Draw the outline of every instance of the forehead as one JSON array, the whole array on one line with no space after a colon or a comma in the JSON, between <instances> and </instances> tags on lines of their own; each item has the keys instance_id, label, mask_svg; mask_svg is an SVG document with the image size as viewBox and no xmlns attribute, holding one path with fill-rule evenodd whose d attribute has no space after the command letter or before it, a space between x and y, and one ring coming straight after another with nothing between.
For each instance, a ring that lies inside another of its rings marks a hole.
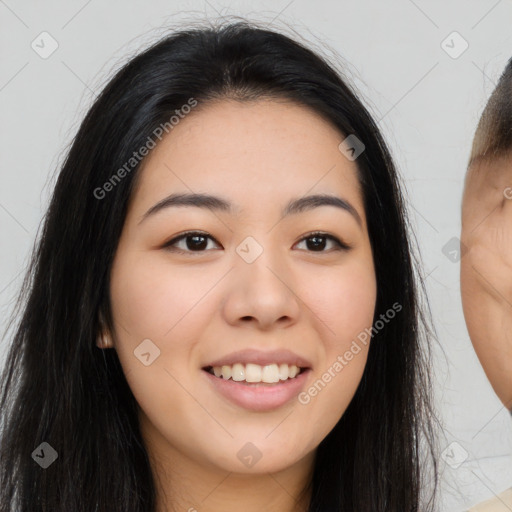
<instances>
[{"instance_id":1,"label":"forehead","mask_svg":"<svg viewBox=\"0 0 512 512\"><path fill-rule=\"evenodd\" d=\"M311 109L289 101L265 100L242 102L223 100L197 107L178 122L146 158L141 167L134 202L148 204L173 191L188 192L216 192L220 195L230 197L235 205L254 205L260 208L276 204L280 205L290 197L315 192L337 193L354 203L363 217L361 191L356 164L345 157L338 148L345 136L323 117Z\"/></svg>"}]
</instances>

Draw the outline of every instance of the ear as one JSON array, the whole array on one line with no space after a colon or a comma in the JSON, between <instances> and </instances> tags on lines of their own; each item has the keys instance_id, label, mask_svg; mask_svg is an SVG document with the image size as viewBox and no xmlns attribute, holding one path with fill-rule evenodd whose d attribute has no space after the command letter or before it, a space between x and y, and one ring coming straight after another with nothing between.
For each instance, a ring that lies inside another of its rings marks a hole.
<instances>
[{"instance_id":1,"label":"ear","mask_svg":"<svg viewBox=\"0 0 512 512\"><path fill-rule=\"evenodd\" d=\"M106 336L102 334L100 334L97 338L96 343L97 347L101 349L108 348L110 348L109 338Z\"/></svg>"},{"instance_id":2,"label":"ear","mask_svg":"<svg viewBox=\"0 0 512 512\"><path fill-rule=\"evenodd\" d=\"M100 332L96 339L96 343L97 347L101 349L108 348L112 348L113 346L112 338L107 329L105 325L106 325L102 311L100 310L98 314L99 323L100 327Z\"/></svg>"}]
</instances>

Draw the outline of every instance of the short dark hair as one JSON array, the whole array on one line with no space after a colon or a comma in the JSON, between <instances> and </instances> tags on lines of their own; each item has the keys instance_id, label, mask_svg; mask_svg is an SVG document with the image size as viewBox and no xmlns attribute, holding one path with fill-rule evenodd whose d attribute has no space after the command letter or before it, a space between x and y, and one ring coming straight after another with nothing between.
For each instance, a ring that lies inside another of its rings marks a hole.
<instances>
[{"instance_id":1,"label":"short dark hair","mask_svg":"<svg viewBox=\"0 0 512 512\"><path fill-rule=\"evenodd\" d=\"M494 159L502 156L512 150L512 59L510 59L486 105L479 121L473 141L470 159L469 166L478 159Z\"/></svg>"},{"instance_id":2,"label":"short dark hair","mask_svg":"<svg viewBox=\"0 0 512 512\"><path fill-rule=\"evenodd\" d=\"M280 33L243 21L224 26L187 29L167 35L126 63L107 84L86 115L63 163L23 287L27 300L8 355L2 381L0 405L3 433L0 448L0 511L33 512L37 510L152 512L156 502L154 479L139 428L136 401L128 385L115 350L98 350L94 345L101 327L99 316L112 328L109 294L110 271L140 165L136 165L104 200L99 200L93 192L113 175L170 115L193 96L201 106L218 99L248 101L264 97L291 100L320 112L344 137L353 134L365 144L365 151L356 159L376 272L377 294L374 321L381 317L396 302L402 310L382 329L373 335L362 379L344 415L318 447L313 475L310 511L419 511L425 460L421 458L422 438L427 440L427 453L436 468L431 404L430 353L427 331L426 313L422 313L404 200L393 161L376 123L356 95L331 64L304 45ZM58 451L58 461L43 471L30 455L41 442L47 442ZM435 490L422 511L432 510L436 485L429 481Z\"/></svg>"}]
</instances>

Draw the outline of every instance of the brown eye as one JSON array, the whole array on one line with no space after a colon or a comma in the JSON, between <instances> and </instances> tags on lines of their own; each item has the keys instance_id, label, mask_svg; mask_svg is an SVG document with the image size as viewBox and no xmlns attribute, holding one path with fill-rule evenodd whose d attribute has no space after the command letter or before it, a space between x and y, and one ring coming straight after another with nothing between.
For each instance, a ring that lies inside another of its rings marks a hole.
<instances>
[{"instance_id":1,"label":"brown eye","mask_svg":"<svg viewBox=\"0 0 512 512\"><path fill-rule=\"evenodd\" d=\"M334 242L335 250L348 250L352 247L341 241L337 238L333 236L326 233L320 232L315 232L309 234L305 237L300 240L300 242L306 242L307 249L313 252L329 252L324 250L326 246L328 241Z\"/></svg>"},{"instance_id":2,"label":"brown eye","mask_svg":"<svg viewBox=\"0 0 512 512\"><path fill-rule=\"evenodd\" d=\"M191 231L180 235L165 243L163 247L164 248L169 251L183 253L204 252L208 245L208 239L212 240L217 243L213 237L202 232L197 232ZM182 242L181 247L177 247L177 243Z\"/></svg>"}]
</instances>

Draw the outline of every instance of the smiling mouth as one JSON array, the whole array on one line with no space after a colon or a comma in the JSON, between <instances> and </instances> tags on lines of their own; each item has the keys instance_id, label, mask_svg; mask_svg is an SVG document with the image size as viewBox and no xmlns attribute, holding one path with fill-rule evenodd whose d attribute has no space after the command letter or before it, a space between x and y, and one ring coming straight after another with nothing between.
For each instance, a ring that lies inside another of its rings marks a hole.
<instances>
[{"instance_id":1,"label":"smiling mouth","mask_svg":"<svg viewBox=\"0 0 512 512\"><path fill-rule=\"evenodd\" d=\"M273 385L293 380L299 375L308 370L308 368L299 367L295 365L281 364L272 364L263 366L251 363L245 364L238 363L233 365L227 365L220 367L216 367L208 366L203 368L203 370L223 380L230 380L244 384L264 384Z\"/></svg>"}]
</instances>

